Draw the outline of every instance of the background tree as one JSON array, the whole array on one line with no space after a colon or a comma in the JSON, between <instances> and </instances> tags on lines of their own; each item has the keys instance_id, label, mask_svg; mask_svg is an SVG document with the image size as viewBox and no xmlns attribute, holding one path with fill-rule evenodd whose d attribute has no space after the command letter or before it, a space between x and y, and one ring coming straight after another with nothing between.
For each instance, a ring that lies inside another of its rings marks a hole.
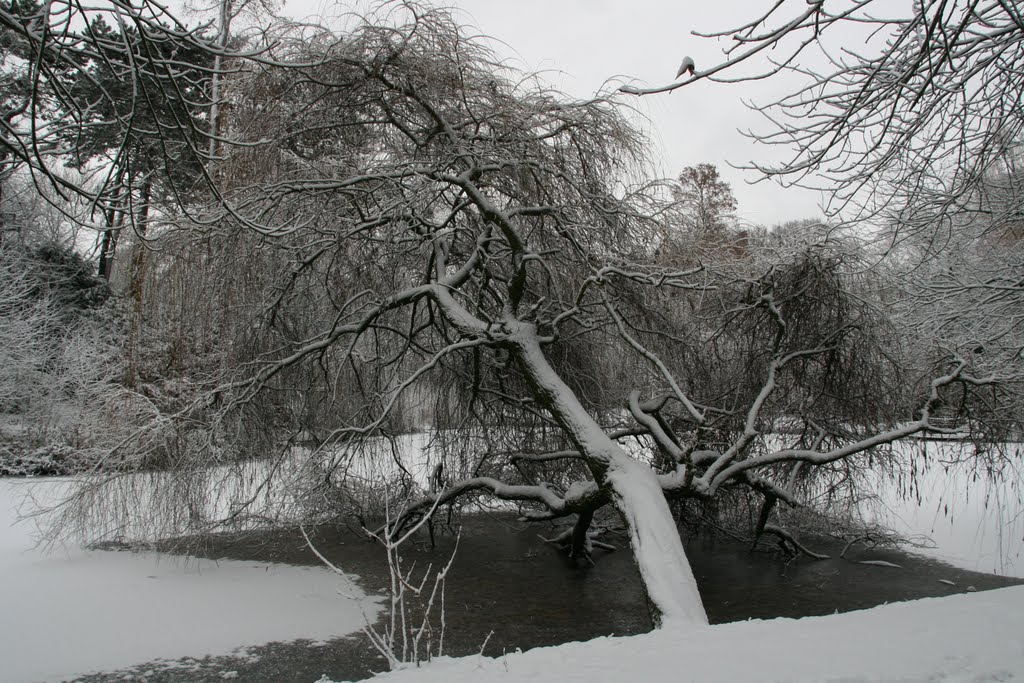
<instances>
[{"instance_id":1,"label":"background tree","mask_svg":"<svg viewBox=\"0 0 1024 683\"><path fill-rule=\"evenodd\" d=\"M678 183L671 185L670 190L675 203L672 212L664 216L664 236L657 250L660 259L679 264L693 264L706 259L718 260L727 255L741 256L745 253L749 239L749 231L737 229L735 212L737 204L730 185L721 179L716 167L710 163L684 168L678 179Z\"/></svg>"},{"instance_id":2,"label":"background tree","mask_svg":"<svg viewBox=\"0 0 1024 683\"><path fill-rule=\"evenodd\" d=\"M14 141L9 135L32 104L32 91L28 65L32 57L30 44L16 30L8 30L0 38L0 133L0 138L9 143ZM21 164L18 154L6 145L0 143L0 240L8 230L15 230L16 226L5 226L13 217L7 190ZM41 12L41 5L27 0L13 0L0 6L0 10L6 22L25 30L37 20ZM48 62L53 67L53 59Z\"/></svg>"},{"instance_id":3,"label":"background tree","mask_svg":"<svg viewBox=\"0 0 1024 683\"><path fill-rule=\"evenodd\" d=\"M135 386L139 366L138 349L142 325L144 291L147 278L150 224L155 207L168 202L189 204L202 171L201 145L208 139L202 132L206 125L202 115L208 106L211 56L165 31L142 41L140 31L151 31L146 27L122 26L120 31L112 29L101 14L91 21L82 40L96 51L86 67L73 76L65 104L80 115L80 123L71 129L74 164L82 170L99 162L107 174L97 194L104 227L99 244L99 275L110 281L119 236L124 227L130 227L137 238L127 270L126 289L132 303L128 334L127 386ZM137 69L136 54L146 59L143 66Z\"/></svg>"},{"instance_id":4,"label":"background tree","mask_svg":"<svg viewBox=\"0 0 1024 683\"><path fill-rule=\"evenodd\" d=\"M712 240L720 240L731 227L735 219L736 201L730 186L722 180L716 167L711 164L705 163L683 169L678 179L679 185L673 191L675 199L682 204L684 213L689 219L691 230Z\"/></svg>"}]
</instances>

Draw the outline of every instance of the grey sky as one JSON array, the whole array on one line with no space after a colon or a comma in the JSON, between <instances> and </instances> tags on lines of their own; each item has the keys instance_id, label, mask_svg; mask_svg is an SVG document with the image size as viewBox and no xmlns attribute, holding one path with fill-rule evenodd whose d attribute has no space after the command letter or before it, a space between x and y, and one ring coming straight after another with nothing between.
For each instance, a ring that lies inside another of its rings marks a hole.
<instances>
[{"instance_id":1,"label":"grey sky","mask_svg":"<svg viewBox=\"0 0 1024 683\"><path fill-rule=\"evenodd\" d=\"M597 92L609 78L635 79L639 85L662 85L671 82L684 55L693 56L697 69L721 60L722 43L694 37L689 32L727 28L750 16L760 4L749 0L675 0L453 0L464 21L497 40L495 50L522 70L543 71L550 83L574 96L585 97ZM741 218L768 225L790 219L820 215L818 194L796 189L783 189L772 183L747 184L758 176L729 168L727 163L744 164L753 158L766 159L766 152L736 130L760 125L760 116L743 105L745 98L763 101L781 92L782 82L773 80L733 85L700 82L672 93L626 100L649 117L652 142L663 160L661 174L674 177L685 166L706 162L716 164L737 195ZM331 0L287 0L282 14L299 18L342 13Z\"/></svg>"}]
</instances>

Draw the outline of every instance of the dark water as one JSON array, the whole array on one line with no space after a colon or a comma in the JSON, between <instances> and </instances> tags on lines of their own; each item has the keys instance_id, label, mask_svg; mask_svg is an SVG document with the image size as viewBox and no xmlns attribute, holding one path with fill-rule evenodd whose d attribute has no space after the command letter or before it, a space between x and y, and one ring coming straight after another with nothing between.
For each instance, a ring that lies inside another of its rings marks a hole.
<instances>
[{"instance_id":1,"label":"dark water","mask_svg":"<svg viewBox=\"0 0 1024 683\"><path fill-rule=\"evenodd\" d=\"M549 527L523 525L507 517L476 516L464 519L461 539L447 584L445 654L460 655L481 652L490 655L606 635L627 635L649 631L651 623L641 584L624 537L605 538L621 548L616 552L596 551L594 566L575 564L537 535L555 535ZM688 542L687 552L712 624L751 618L800 617L865 608L889 602L961 592L969 585L982 590L1021 583L1017 580L959 570L929 560L892 551L851 551L845 559L786 561L772 553L752 552L737 543L705 540ZM190 662L193 668L177 672L146 669L81 679L92 682L119 680L123 675L145 673L149 682L216 681L225 670L238 671L237 681L315 681L323 672L336 680L365 678L384 665L361 636L314 647L302 642L274 644L258 649L258 659L212 658ZM245 536L222 536L189 549L192 555L312 565L320 564L297 530L281 530ZM345 530L322 527L311 534L315 545L327 558L360 577L366 590L382 592L389 580L383 549ZM402 552L407 566L415 560L417 567L445 565L454 547L454 534L438 529L436 547L431 547L425 533ZM884 560L902 565L902 569L858 564L861 559ZM838 549L820 546L816 549L838 554ZM939 579L955 582L955 587L940 583Z\"/></svg>"}]
</instances>

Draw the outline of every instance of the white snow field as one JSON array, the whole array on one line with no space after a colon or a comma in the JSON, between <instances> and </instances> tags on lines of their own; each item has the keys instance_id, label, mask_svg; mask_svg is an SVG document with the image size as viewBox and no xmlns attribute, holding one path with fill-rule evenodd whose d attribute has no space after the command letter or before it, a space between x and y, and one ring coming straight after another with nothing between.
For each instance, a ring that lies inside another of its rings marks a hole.
<instances>
[{"instance_id":1,"label":"white snow field","mask_svg":"<svg viewBox=\"0 0 1024 683\"><path fill-rule=\"evenodd\" d=\"M91 551L69 548L44 553L35 548L31 522L15 523L19 504L30 491L48 498L61 481L0 479L0 683L52 682L92 672L114 670L155 660L225 654L246 646L304 638L319 641L359 631L363 623L363 609L372 620L378 608L376 602L342 581L327 569L238 561L201 561L191 557L187 562L154 553Z\"/></svg>"},{"instance_id":2,"label":"white snow field","mask_svg":"<svg viewBox=\"0 0 1024 683\"><path fill-rule=\"evenodd\" d=\"M756 620L689 629L669 629L631 637L597 639L492 658L475 656L456 659L440 658L417 669L406 669L375 677L372 683L574 683L805 683L916 682L979 683L1024 680L1024 585L998 590L892 604L858 612L802 619Z\"/></svg>"}]
</instances>

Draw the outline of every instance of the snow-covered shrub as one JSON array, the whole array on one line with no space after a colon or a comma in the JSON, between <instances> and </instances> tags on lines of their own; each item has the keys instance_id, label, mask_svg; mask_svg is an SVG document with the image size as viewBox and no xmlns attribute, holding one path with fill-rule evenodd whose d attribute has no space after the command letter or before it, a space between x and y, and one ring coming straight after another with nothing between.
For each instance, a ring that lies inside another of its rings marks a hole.
<instances>
[{"instance_id":1,"label":"snow-covered shrub","mask_svg":"<svg viewBox=\"0 0 1024 683\"><path fill-rule=\"evenodd\" d=\"M75 469L75 450L65 445L49 445L30 450L25 449L21 444L10 444L10 446L0 447L0 476L49 476L65 474Z\"/></svg>"},{"instance_id":2,"label":"snow-covered shrub","mask_svg":"<svg viewBox=\"0 0 1024 683\"><path fill-rule=\"evenodd\" d=\"M0 452L0 474L64 474L92 467L98 450L117 429L102 409L117 373L117 349L109 340L109 316L102 306L108 296L105 283L90 274L88 264L70 250L53 244L31 245L8 243L0 246L0 431L4 446Z\"/></svg>"}]
</instances>

